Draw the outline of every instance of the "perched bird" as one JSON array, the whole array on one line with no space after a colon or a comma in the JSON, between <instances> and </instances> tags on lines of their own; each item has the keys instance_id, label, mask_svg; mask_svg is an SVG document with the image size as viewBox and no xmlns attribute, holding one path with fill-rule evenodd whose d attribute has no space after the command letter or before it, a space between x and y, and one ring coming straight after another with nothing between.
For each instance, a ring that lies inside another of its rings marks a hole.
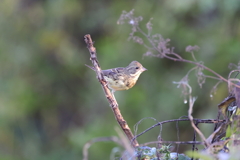
<instances>
[{"instance_id":1,"label":"perched bird","mask_svg":"<svg viewBox=\"0 0 240 160\"><path fill-rule=\"evenodd\" d=\"M112 93L119 90L127 90L133 87L136 83L138 79L142 72L146 71L147 69L143 67L140 63L136 61L132 61L128 66L124 68L122 67L105 70L102 70L102 72L106 81L107 81L108 85L109 88L112 89Z\"/></svg>"},{"instance_id":2,"label":"perched bird","mask_svg":"<svg viewBox=\"0 0 240 160\"><path fill-rule=\"evenodd\" d=\"M107 82L108 86L112 91L112 95L115 101L116 102L117 102L115 98L114 93L116 91L123 90L127 90L133 87L136 83L138 79L142 72L146 71L147 69L143 67L140 63L136 61L132 61L127 67L120 67L106 70L102 70L102 71L104 78ZM85 66L87 66L93 70L95 70L94 68L87 65Z\"/></svg>"}]
</instances>

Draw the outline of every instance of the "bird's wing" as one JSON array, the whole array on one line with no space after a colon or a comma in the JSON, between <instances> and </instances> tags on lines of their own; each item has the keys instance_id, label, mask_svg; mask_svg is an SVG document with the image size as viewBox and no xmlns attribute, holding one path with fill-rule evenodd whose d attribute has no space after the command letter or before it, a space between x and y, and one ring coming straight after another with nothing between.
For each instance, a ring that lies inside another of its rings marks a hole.
<instances>
[{"instance_id":1,"label":"bird's wing","mask_svg":"<svg viewBox=\"0 0 240 160\"><path fill-rule=\"evenodd\" d=\"M118 67L120 68L115 68L106 70L102 70L103 75L106 76L115 74L122 73L124 72L124 68L122 67Z\"/></svg>"}]
</instances>

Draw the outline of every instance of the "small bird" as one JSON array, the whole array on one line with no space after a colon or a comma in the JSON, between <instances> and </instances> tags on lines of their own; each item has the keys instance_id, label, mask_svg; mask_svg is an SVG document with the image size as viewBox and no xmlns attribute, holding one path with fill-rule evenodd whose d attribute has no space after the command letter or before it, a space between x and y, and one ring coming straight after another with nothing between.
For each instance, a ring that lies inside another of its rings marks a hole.
<instances>
[{"instance_id":1,"label":"small bird","mask_svg":"<svg viewBox=\"0 0 240 160\"><path fill-rule=\"evenodd\" d=\"M127 90L133 87L136 83L138 79L142 72L146 71L147 69L143 67L140 63L136 61L132 61L128 66L124 68L122 67L115 68L106 70L102 70L104 77L108 84L108 86L112 91L113 94L116 91L123 90Z\"/></svg>"},{"instance_id":2,"label":"small bird","mask_svg":"<svg viewBox=\"0 0 240 160\"><path fill-rule=\"evenodd\" d=\"M138 79L142 72L146 71L147 69L142 66L141 63L140 63L136 61L132 61L127 67L120 67L106 70L102 70L102 71L104 78L107 82L108 86L112 91L112 95L115 101L116 102L117 102L115 98L114 93L116 91L123 90L127 90L133 87L136 83ZM93 70L95 70L94 68L87 65L85 66L87 66Z\"/></svg>"}]
</instances>

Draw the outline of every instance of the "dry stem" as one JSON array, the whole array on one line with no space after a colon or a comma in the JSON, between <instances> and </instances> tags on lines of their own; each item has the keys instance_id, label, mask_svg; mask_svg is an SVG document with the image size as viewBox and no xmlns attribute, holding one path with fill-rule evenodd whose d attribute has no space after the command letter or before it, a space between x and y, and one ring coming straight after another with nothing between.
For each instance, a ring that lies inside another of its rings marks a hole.
<instances>
[{"instance_id":1,"label":"dry stem","mask_svg":"<svg viewBox=\"0 0 240 160\"><path fill-rule=\"evenodd\" d=\"M134 139L138 138L139 137L147 132L152 129L160 125L162 125L166 123L174 122L185 121L190 121L190 119L175 119L171 120L168 120L160 122L159 122L156 124L155 124L142 132L135 136ZM194 117L193 121L196 123L211 123L209 124L223 122L226 120L222 120L216 119L218 120L212 119L195 119Z\"/></svg>"},{"instance_id":2,"label":"dry stem","mask_svg":"<svg viewBox=\"0 0 240 160\"><path fill-rule=\"evenodd\" d=\"M194 121L193 117L192 116L193 105L195 100L195 98L192 98L190 94L189 101L189 105L188 116L190 120L191 124L194 129L198 134L204 143L205 147L208 148L209 146L209 145L206 139L202 133L195 124Z\"/></svg>"},{"instance_id":3,"label":"dry stem","mask_svg":"<svg viewBox=\"0 0 240 160\"><path fill-rule=\"evenodd\" d=\"M93 45L93 43L90 35L88 34L84 36L84 39L87 45L87 47L90 53L90 60L91 60L98 79L102 87L106 97L111 107L115 117L117 121L128 138L129 141L134 148L138 146L140 146L139 145L136 139L134 139L134 137L127 123L124 119L118 107L118 104L111 93L108 87L107 88L107 83L105 80L103 75L98 61L97 58L96 48Z\"/></svg>"},{"instance_id":4,"label":"dry stem","mask_svg":"<svg viewBox=\"0 0 240 160\"><path fill-rule=\"evenodd\" d=\"M120 145L123 145L118 137L112 136L114 137L101 137L93 139L89 141L84 145L83 150L83 160L88 160L88 150L91 146L93 144L97 142L101 142L104 141L102 142L111 141L117 143Z\"/></svg>"}]
</instances>

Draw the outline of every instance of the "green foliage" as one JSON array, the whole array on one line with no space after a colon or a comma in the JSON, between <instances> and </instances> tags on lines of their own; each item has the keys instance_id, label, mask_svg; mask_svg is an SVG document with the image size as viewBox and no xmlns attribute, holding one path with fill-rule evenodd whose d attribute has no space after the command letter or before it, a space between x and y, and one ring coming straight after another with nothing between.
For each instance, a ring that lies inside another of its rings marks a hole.
<instances>
[{"instance_id":1,"label":"green foliage","mask_svg":"<svg viewBox=\"0 0 240 160\"><path fill-rule=\"evenodd\" d=\"M197 152L187 151L186 154L187 156L192 157L197 159L201 158L199 159L207 160L211 160L214 158L210 155L209 155L202 153Z\"/></svg>"},{"instance_id":2,"label":"green foliage","mask_svg":"<svg viewBox=\"0 0 240 160\"><path fill-rule=\"evenodd\" d=\"M144 17L143 23L139 24L144 28L147 21L152 17L153 33L160 33L163 37L172 39L170 45L175 47L175 51L184 57L191 57L189 53L185 53L185 47L189 45L197 45L201 48L195 55L197 60L201 60L206 65L227 78L229 62L236 64L239 60L239 15L240 5L239 1L233 0L219 2L212 0L194 1L184 0L174 3L167 1L148 1L144 0L134 1L111 1L47 0L2 0L0 7L0 120L0 157L7 159L81 159L83 146L88 140L100 136L111 136L116 134L113 128L118 125L114 118L93 71L87 68L84 64L90 64L89 54L83 41L84 34L91 34L97 49L99 61L102 69L125 66L131 61L136 60L142 63L148 70L131 90L116 92L115 96L118 101L120 108L130 127L134 126L139 120L145 117L153 117L160 121L177 118L186 115L188 107L184 104L180 92L172 82L180 80L192 66L166 60L141 56L146 52L143 46L126 40L131 30L127 25L117 25L117 21L123 10L129 11L134 8L137 15ZM199 96L193 113L200 118L212 118L216 116L217 106L227 95L226 85L222 85L213 97L212 102L209 97L211 88L215 82L209 81L200 89L195 79L190 80L193 90L193 95ZM89 159L106 159L114 146L103 143L100 147L92 147ZM171 139L176 136L175 124L170 124L163 127L162 135L163 139ZM156 140L160 130L156 129L147 135L138 138L140 143ZM180 139L188 139L193 130L185 124L180 131ZM149 122L138 127L140 131L149 128ZM204 130L208 134L213 128Z\"/></svg>"},{"instance_id":3,"label":"green foliage","mask_svg":"<svg viewBox=\"0 0 240 160\"><path fill-rule=\"evenodd\" d=\"M170 144L168 145L162 145L161 148L157 149L154 147L149 147L145 146L137 148L137 152L136 154L139 159L154 160L158 160L158 155L161 160L177 160L175 159L182 160L189 160L191 159L183 154L180 154L173 152L170 151L171 146Z\"/></svg>"},{"instance_id":4,"label":"green foliage","mask_svg":"<svg viewBox=\"0 0 240 160\"><path fill-rule=\"evenodd\" d=\"M231 137L234 132L230 125L228 125L226 132L226 137Z\"/></svg>"},{"instance_id":5,"label":"green foliage","mask_svg":"<svg viewBox=\"0 0 240 160\"><path fill-rule=\"evenodd\" d=\"M139 147L137 150L137 157L139 157L141 159L145 159L149 160L157 158L157 150L154 146L153 148L142 146L144 147Z\"/></svg>"}]
</instances>

